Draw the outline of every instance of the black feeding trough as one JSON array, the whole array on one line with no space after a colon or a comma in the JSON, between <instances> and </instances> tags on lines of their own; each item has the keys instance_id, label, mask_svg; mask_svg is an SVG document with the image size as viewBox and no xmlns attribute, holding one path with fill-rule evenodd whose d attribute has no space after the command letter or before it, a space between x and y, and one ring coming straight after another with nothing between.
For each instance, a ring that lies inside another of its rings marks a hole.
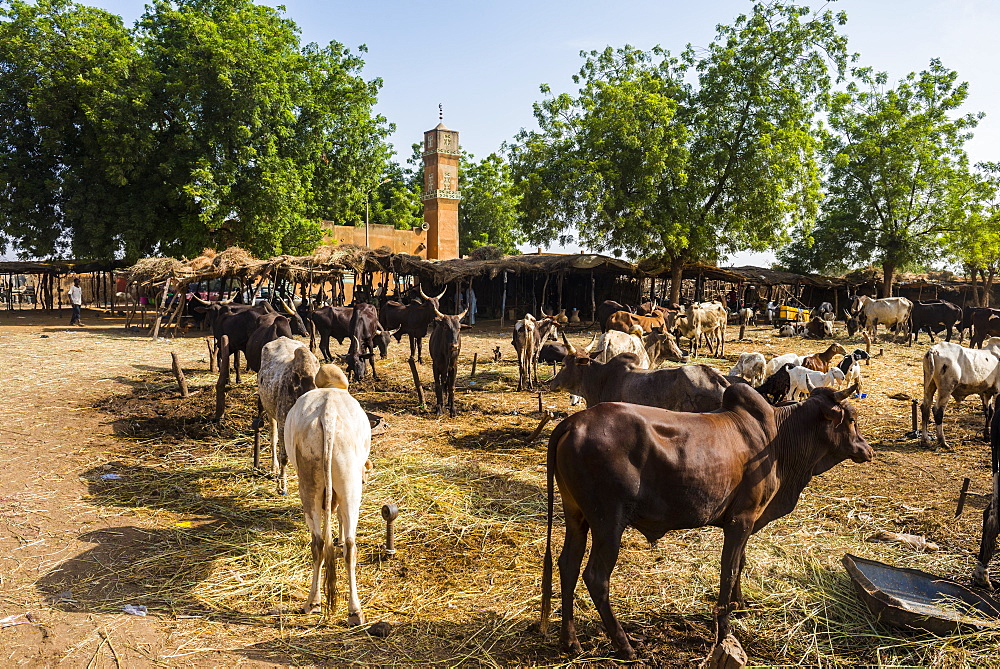
<instances>
[{"instance_id":1,"label":"black feeding trough","mask_svg":"<svg viewBox=\"0 0 1000 669\"><path fill-rule=\"evenodd\" d=\"M939 634L949 634L960 628L983 630L988 629L1000 630L1000 602L955 582L915 569L897 567L847 554L842 561L851 578L859 597L882 622L894 627L906 629L920 629Z\"/></svg>"}]
</instances>

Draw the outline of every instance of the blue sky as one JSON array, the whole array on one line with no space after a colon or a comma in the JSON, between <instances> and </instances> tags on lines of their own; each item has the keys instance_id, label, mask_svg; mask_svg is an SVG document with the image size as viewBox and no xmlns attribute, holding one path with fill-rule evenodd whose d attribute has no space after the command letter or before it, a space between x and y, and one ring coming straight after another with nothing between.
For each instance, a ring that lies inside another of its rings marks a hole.
<instances>
[{"instance_id":1,"label":"blue sky","mask_svg":"<svg viewBox=\"0 0 1000 669\"><path fill-rule=\"evenodd\" d=\"M714 38L716 24L728 24L752 7L751 2L732 0L620 0L616 2L523 0L434 3L380 0L284 0L285 14L299 25L304 42L338 41L350 48L366 44L364 78L380 77L384 82L377 110L398 127L391 139L402 162L410 155L410 146L438 122L437 105L444 104L444 124L460 132L462 147L481 158L496 150L524 127L533 127L532 103L541 99L539 84L549 83L556 92L574 91L571 78L581 65L580 51L628 44L645 49L658 44L676 53L689 43L704 47ZM861 54L860 63L888 73L892 82L938 58L971 85L966 110L987 112L967 148L973 161L1000 161L1000 70L997 66L1000 3L995 0L844 0L837 2L806 4L848 13L848 24L841 29L850 39L849 48ZM86 3L113 11L130 24L144 11L142 0L91 0Z\"/></svg>"}]
</instances>

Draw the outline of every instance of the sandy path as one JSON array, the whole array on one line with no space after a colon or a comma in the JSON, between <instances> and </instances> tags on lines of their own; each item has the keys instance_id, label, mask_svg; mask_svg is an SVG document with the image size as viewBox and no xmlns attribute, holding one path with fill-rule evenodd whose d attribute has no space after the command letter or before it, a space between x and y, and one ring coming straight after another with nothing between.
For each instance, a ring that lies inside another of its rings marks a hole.
<instances>
[{"instance_id":1,"label":"sandy path","mask_svg":"<svg viewBox=\"0 0 1000 669\"><path fill-rule=\"evenodd\" d=\"M105 447L114 440L111 424L91 408L94 400L126 387L127 379L147 367L167 368L171 349L178 352L184 368L205 369L206 348L198 338L154 342L138 333L125 335L119 320L84 318L87 327L70 329L61 320L29 312L0 312L0 454L7 467L0 488L0 620L15 615L13 621L29 623L0 628L0 664L7 666L139 666L155 664L185 665L185 648L201 647L194 629L185 629L184 621L76 611L70 595L74 573L114 572L102 559L141 542L141 531L150 521L129 509L99 507L89 503L87 480L108 458ZM197 654L197 664L258 665L245 657L212 652ZM238 638L226 648L239 648ZM218 647L218 635L211 640Z\"/></svg>"}]
</instances>

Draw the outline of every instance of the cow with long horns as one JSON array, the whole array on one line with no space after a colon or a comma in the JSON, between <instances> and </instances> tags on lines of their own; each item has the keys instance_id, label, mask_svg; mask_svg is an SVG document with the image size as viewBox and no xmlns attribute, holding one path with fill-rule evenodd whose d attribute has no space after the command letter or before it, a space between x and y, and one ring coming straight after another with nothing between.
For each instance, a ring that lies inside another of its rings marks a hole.
<instances>
[{"instance_id":1,"label":"cow with long horns","mask_svg":"<svg viewBox=\"0 0 1000 669\"><path fill-rule=\"evenodd\" d=\"M454 399L454 389L457 376L458 359L461 347L461 321L468 309L457 315L448 315L441 313L435 306L434 310L435 316L429 342L429 351L431 355L436 397L437 415L442 416L446 394L449 413L453 418L456 414Z\"/></svg>"},{"instance_id":2,"label":"cow with long horns","mask_svg":"<svg viewBox=\"0 0 1000 669\"><path fill-rule=\"evenodd\" d=\"M420 287L419 292L423 302L405 305L394 301L388 301L382 306L379 315L383 330L394 330L394 335L398 343L404 334L409 336L410 348L410 358L422 363L422 339L427 336L428 329L439 313L439 301L444 294L447 288L435 297L428 297Z\"/></svg>"}]
</instances>

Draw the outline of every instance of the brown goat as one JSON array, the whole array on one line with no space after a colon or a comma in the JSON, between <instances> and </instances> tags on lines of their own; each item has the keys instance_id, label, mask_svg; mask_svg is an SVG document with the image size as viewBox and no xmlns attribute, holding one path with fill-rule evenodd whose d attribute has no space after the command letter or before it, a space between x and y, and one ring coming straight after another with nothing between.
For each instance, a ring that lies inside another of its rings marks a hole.
<instances>
[{"instance_id":1,"label":"brown goat","mask_svg":"<svg viewBox=\"0 0 1000 669\"><path fill-rule=\"evenodd\" d=\"M833 343L824 352L808 355L803 359L802 366L808 369L826 373L829 370L830 364L836 355L847 355L847 351L839 344Z\"/></svg>"}]
</instances>

